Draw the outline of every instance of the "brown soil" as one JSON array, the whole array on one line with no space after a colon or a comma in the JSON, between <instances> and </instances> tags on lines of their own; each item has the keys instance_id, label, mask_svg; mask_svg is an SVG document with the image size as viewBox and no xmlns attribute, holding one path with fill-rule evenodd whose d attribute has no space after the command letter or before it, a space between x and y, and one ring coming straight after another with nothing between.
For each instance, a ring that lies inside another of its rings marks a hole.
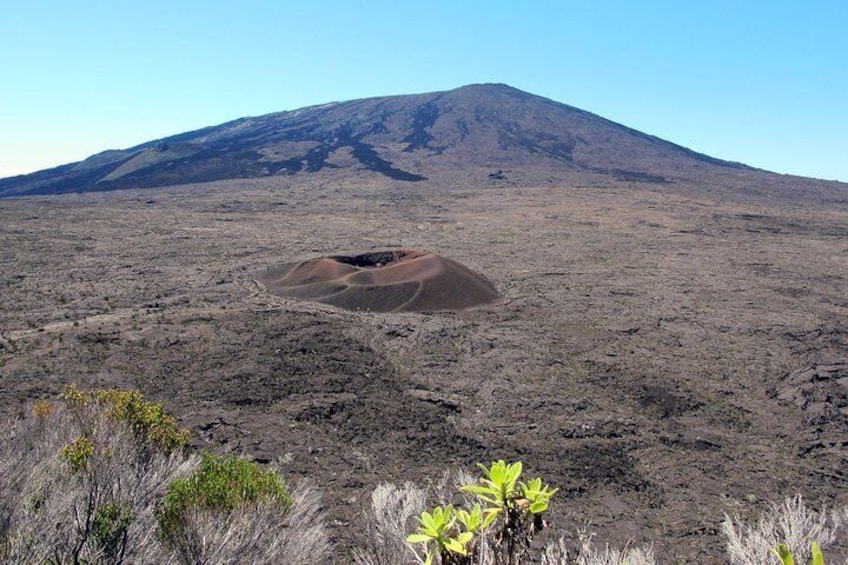
<instances>
[{"instance_id":1,"label":"brown soil","mask_svg":"<svg viewBox=\"0 0 848 565\"><path fill-rule=\"evenodd\" d=\"M848 210L843 204L821 209L756 201L729 202L703 195L653 191L634 183L603 187L455 187L336 182L329 176L305 186L256 181L152 191L0 201L0 410L13 417L34 399L54 396L68 383L86 387L136 387L161 402L195 432L199 447L247 453L262 461L278 460L289 477L313 477L322 487L341 561L361 534L357 520L377 482L436 479L443 470L499 458L522 460L530 474L541 475L562 489L552 508L551 522L569 533L589 522L602 544L653 543L662 562L723 562L723 545L718 531L724 512L755 516L785 496L801 492L814 505L846 504L845 367L848 362ZM253 277L279 263L351 249L429 249L487 275L503 296L499 301L457 314L357 312L268 294ZM831 559L843 559L845 548L836 548Z\"/></svg>"}]
</instances>

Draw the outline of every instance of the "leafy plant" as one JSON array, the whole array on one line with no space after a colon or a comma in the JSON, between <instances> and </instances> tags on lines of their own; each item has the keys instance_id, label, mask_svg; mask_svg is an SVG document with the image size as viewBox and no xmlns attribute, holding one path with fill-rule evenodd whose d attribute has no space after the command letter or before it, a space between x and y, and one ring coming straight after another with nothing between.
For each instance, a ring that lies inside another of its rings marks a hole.
<instances>
[{"instance_id":1,"label":"leafy plant","mask_svg":"<svg viewBox=\"0 0 848 565\"><path fill-rule=\"evenodd\" d=\"M112 501L99 507L94 514L92 522L93 539L110 562L117 563L122 560L127 541L128 529L132 521L132 511L126 506Z\"/></svg>"},{"instance_id":2,"label":"leafy plant","mask_svg":"<svg viewBox=\"0 0 848 565\"><path fill-rule=\"evenodd\" d=\"M75 439L60 449L59 456L68 463L74 472L81 472L90 470L91 460L94 454L94 444L90 438L83 436Z\"/></svg>"},{"instance_id":3,"label":"leafy plant","mask_svg":"<svg viewBox=\"0 0 848 565\"><path fill-rule=\"evenodd\" d=\"M224 513L228 513L245 506L256 503L266 503L276 506L280 514L285 514L290 509L292 501L286 489L286 484L275 471L261 469L258 464L235 456L222 457L205 453L198 469L187 477L174 480L169 484L163 501L157 510L158 531L160 537L166 544L175 542L182 534L187 514L196 508Z\"/></svg>"},{"instance_id":4,"label":"leafy plant","mask_svg":"<svg viewBox=\"0 0 848 565\"><path fill-rule=\"evenodd\" d=\"M427 548L425 564L432 565L435 553L439 553L442 565L470 563L464 558L468 556L467 546L473 539L474 533L467 531L455 531L454 527L458 517L452 505L434 507L432 512L422 512L418 519L419 523L418 531L408 536L407 541L411 543L423 543ZM470 520L470 516L466 514L465 519Z\"/></svg>"},{"instance_id":5,"label":"leafy plant","mask_svg":"<svg viewBox=\"0 0 848 565\"><path fill-rule=\"evenodd\" d=\"M456 509L450 505L436 508L431 512L423 512L419 518L419 530L406 538L409 543L423 543L426 549L426 558L421 560L426 565L431 565L438 554L441 565L462 565L483 562L508 565L517 565L527 556L533 536L545 526L541 516L548 509L551 497L558 491L545 484L538 478L525 482L520 481L523 466L521 462L509 463L499 459L488 466L477 464L484 475L478 479L478 484L463 484L461 490L474 496L478 501L470 510Z\"/></svg>"},{"instance_id":6,"label":"leafy plant","mask_svg":"<svg viewBox=\"0 0 848 565\"><path fill-rule=\"evenodd\" d=\"M466 531L475 534L485 532L497 518L497 514L490 512L484 512L482 508L479 504L475 504L471 511L467 511L460 509L456 510L457 519L464 527Z\"/></svg>"},{"instance_id":7,"label":"leafy plant","mask_svg":"<svg viewBox=\"0 0 848 565\"><path fill-rule=\"evenodd\" d=\"M146 401L138 390L103 390L92 392L84 392L70 386L62 394L62 399L71 411L77 414L78 418L84 419L83 412L94 410L104 410L115 422L125 425L130 429L143 449L154 448L168 454L186 445L189 437L189 431L179 428L175 419L164 411L162 404Z\"/></svg>"},{"instance_id":8,"label":"leafy plant","mask_svg":"<svg viewBox=\"0 0 848 565\"><path fill-rule=\"evenodd\" d=\"M518 462L510 464L505 463L502 459L492 463L490 467L481 464L477 466L484 472L485 477L478 479L483 485L464 485L461 490L475 494L480 500L490 505L485 511L496 514L508 510L511 504L518 496L516 485L522 470L522 463Z\"/></svg>"},{"instance_id":9,"label":"leafy plant","mask_svg":"<svg viewBox=\"0 0 848 565\"><path fill-rule=\"evenodd\" d=\"M529 481L525 484L521 482L519 490L521 500L525 501L528 505L528 510L531 514L535 515L543 513L548 509L550 499L559 489L553 489L548 485L543 485L541 478L536 478Z\"/></svg>"}]
</instances>

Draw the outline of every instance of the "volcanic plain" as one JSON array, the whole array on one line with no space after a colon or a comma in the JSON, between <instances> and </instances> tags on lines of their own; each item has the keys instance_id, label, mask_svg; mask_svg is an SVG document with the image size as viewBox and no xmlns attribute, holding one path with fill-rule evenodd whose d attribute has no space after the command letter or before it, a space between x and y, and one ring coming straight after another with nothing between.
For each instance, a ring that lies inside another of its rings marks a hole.
<instances>
[{"instance_id":1,"label":"volcanic plain","mask_svg":"<svg viewBox=\"0 0 848 565\"><path fill-rule=\"evenodd\" d=\"M340 552L357 543L359 516L377 482L438 479L443 470L501 458L517 460L562 489L553 510L552 523L568 531L590 522L599 539L616 545L653 543L663 561L710 562L723 554L718 528L725 512L756 516L784 496L802 492L812 504L845 504L848 334L848 210L735 202L653 191L635 184L612 187L447 187L397 184L387 180L339 184L328 178L323 183L248 181L166 189L0 200L2 354L0 404L4 416L13 417L36 399L54 397L65 387L134 387L163 404L194 432L198 446L278 462L289 477L309 477L321 486ZM497 302L457 313L369 313L272 296L255 279L275 263L391 247L435 251L489 277L502 296ZM829 368L829 379L802 375L810 367Z\"/></svg>"}]
</instances>

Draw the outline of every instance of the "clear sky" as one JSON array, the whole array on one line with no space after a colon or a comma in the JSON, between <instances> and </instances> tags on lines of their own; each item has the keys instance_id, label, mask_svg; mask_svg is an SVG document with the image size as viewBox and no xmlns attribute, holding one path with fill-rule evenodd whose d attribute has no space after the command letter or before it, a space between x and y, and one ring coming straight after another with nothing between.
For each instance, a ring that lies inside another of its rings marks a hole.
<instances>
[{"instance_id":1,"label":"clear sky","mask_svg":"<svg viewBox=\"0 0 848 565\"><path fill-rule=\"evenodd\" d=\"M120 148L241 117L354 98L445 90L472 83L500 82L586 110L707 154L779 172L848 181L848 0L624 0L424 1L148 0L137 2L117 0L8 0L0 12L0 178L79 160L102 150Z\"/></svg>"}]
</instances>

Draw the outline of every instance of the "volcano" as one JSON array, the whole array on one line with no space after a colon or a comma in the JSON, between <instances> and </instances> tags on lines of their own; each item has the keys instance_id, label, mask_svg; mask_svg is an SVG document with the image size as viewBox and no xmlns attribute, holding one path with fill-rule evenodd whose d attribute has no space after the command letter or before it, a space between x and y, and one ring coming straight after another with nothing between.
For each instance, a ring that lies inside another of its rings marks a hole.
<instances>
[{"instance_id":1,"label":"volcano","mask_svg":"<svg viewBox=\"0 0 848 565\"><path fill-rule=\"evenodd\" d=\"M349 256L333 256L286 264L268 270L258 279L270 292L279 296L320 302L354 310L389 312L458 311L493 301L499 296L488 280L455 261L419 250L390 250Z\"/></svg>"},{"instance_id":2,"label":"volcano","mask_svg":"<svg viewBox=\"0 0 848 565\"><path fill-rule=\"evenodd\" d=\"M378 176L404 184L431 180L439 183L516 181L525 184L559 181L600 185L624 182L664 185L719 179L718 185L738 184L738 174L760 172L741 164L716 159L613 122L597 115L501 84L479 84L437 93L382 97L327 104L242 119L145 143L128 149L105 151L82 161L26 175L0 180L0 196L31 195L157 187L225 180L315 175L335 171L357 176Z\"/></svg>"}]
</instances>

